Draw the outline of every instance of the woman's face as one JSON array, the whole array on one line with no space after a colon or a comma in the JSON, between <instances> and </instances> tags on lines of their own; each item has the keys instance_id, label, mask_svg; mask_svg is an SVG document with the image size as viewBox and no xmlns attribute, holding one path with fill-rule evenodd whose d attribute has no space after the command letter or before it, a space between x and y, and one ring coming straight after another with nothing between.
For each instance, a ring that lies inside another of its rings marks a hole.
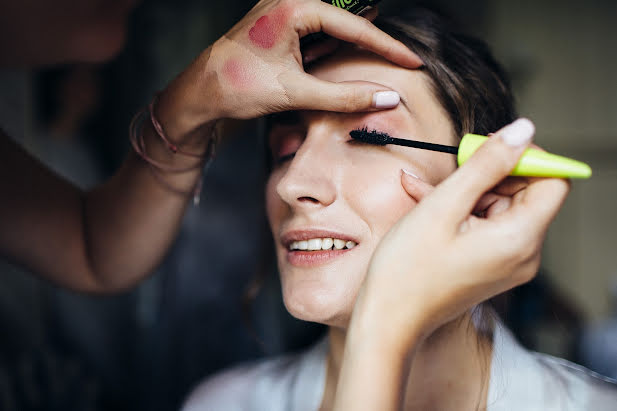
<instances>
[{"instance_id":1,"label":"woman's face","mask_svg":"<svg viewBox=\"0 0 617 411\"><path fill-rule=\"evenodd\" d=\"M351 114L320 112L303 112L287 113L274 123L269 134L269 142L275 164L266 188L267 212L274 239L285 305L291 314L298 318L339 327L346 327L372 255L378 243L395 222L414 207L417 202L405 192L401 184L401 169L406 168L426 182L436 185L456 168L454 155L396 146L375 146L354 142L349 135L349 131L365 128L386 133L393 137L451 145L457 142L447 115L430 91L428 79L424 73L398 67L375 55L355 49L348 49L321 62L310 70L313 75L324 80L336 82L369 82L378 83L399 93L403 102L395 109L370 113Z\"/></svg>"}]
</instances>

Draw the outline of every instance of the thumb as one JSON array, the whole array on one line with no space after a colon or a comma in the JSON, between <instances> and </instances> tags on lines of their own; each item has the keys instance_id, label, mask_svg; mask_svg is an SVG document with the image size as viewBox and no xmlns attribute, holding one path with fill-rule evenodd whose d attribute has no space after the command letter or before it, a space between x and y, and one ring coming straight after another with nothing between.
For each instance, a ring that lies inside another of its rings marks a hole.
<instances>
[{"instance_id":1,"label":"thumb","mask_svg":"<svg viewBox=\"0 0 617 411\"><path fill-rule=\"evenodd\" d=\"M530 120L522 118L503 128L479 148L472 157L438 187L432 197L432 205L447 222L455 226L466 219L484 193L489 191L508 176L527 147L535 131L535 127ZM453 209L451 204L457 204Z\"/></svg>"},{"instance_id":2,"label":"thumb","mask_svg":"<svg viewBox=\"0 0 617 411\"><path fill-rule=\"evenodd\" d=\"M400 97L396 91L390 90L381 85L363 81L345 82L336 83L322 80L308 74L285 79L279 78L280 83L285 85L286 94L290 105L286 110L310 110L344 112L362 112L393 108L399 105Z\"/></svg>"},{"instance_id":3,"label":"thumb","mask_svg":"<svg viewBox=\"0 0 617 411\"><path fill-rule=\"evenodd\" d=\"M431 193L435 190L435 187L430 184L423 181L417 176L406 169L402 169L401 181L402 185L405 190L416 202L420 202L423 198Z\"/></svg>"}]
</instances>

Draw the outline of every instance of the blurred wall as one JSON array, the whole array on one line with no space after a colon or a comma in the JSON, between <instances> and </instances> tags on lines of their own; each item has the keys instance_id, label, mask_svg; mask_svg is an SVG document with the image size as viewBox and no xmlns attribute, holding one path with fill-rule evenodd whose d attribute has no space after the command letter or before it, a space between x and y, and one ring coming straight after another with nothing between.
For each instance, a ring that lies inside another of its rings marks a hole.
<instances>
[{"instance_id":1,"label":"blurred wall","mask_svg":"<svg viewBox=\"0 0 617 411\"><path fill-rule=\"evenodd\" d=\"M551 279L583 312L591 320L597 320L609 314L611 308L610 291L617 279L617 31L615 24L617 17L617 2L610 0L593 0L584 2L548 0L539 1L525 0L519 1L497 0L487 4L488 14L486 38L493 47L498 58L512 74L520 113L533 119L537 126L535 142L550 151L566 154L589 163L595 172L591 180L574 182L571 195L549 232L545 245L543 264Z\"/></svg>"}]
</instances>

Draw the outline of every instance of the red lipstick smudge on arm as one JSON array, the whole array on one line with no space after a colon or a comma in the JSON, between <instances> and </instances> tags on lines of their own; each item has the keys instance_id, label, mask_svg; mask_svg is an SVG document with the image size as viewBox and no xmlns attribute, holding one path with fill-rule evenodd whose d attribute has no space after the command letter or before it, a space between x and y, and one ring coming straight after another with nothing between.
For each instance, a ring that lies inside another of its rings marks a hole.
<instances>
[{"instance_id":1,"label":"red lipstick smudge on arm","mask_svg":"<svg viewBox=\"0 0 617 411\"><path fill-rule=\"evenodd\" d=\"M285 27L289 15L289 11L282 7L280 7L274 11L269 15L265 15L259 18L249 32L249 37L252 43L260 48L271 49L278 41L281 33Z\"/></svg>"}]
</instances>

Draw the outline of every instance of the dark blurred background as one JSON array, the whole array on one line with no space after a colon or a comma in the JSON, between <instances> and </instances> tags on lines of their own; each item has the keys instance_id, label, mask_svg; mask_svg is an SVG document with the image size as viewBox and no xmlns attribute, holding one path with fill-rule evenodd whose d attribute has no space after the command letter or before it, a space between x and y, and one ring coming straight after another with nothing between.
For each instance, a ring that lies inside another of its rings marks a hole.
<instances>
[{"instance_id":1,"label":"dark blurred background","mask_svg":"<svg viewBox=\"0 0 617 411\"><path fill-rule=\"evenodd\" d=\"M175 410L198 380L233 363L303 347L322 335L322 327L293 320L283 308L276 273L260 251L267 240L262 200L264 169L258 123L227 125L228 140L205 178L201 205L188 209L179 238L157 272L134 290L114 297L96 297L63 291L5 262L0 262L0 410ZM432 2L456 17L468 30L486 40L512 77L520 112L537 123L536 142L549 150L590 162L595 172L591 180L574 184L572 194L547 236L542 271L534 282L514 291L500 312L526 346L577 361L617 379L617 103L617 3L613 0L567 1L447 0ZM0 71L0 125L24 146L66 178L87 189L111 175L128 151L127 127L132 115L196 56L241 18L255 1L187 0L178 1L146 0L131 15L128 42L123 52L109 64L63 66L35 72ZM243 301L248 285L263 266L269 274L248 311ZM410 0L383 0L382 12L393 13Z\"/></svg>"}]
</instances>

